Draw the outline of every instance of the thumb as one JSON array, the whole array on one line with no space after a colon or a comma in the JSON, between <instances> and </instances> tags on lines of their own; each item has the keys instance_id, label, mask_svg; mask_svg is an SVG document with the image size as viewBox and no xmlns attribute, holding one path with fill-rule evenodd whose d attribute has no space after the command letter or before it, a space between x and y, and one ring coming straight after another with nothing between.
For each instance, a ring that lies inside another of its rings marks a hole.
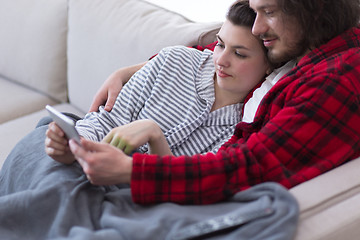
<instances>
[{"instance_id":1,"label":"thumb","mask_svg":"<svg viewBox=\"0 0 360 240\"><path fill-rule=\"evenodd\" d=\"M80 164L84 171L89 168L89 166L86 160L85 160L88 153L83 147L78 144L75 140L71 139L69 142L70 149L72 153L73 153L79 164Z\"/></svg>"},{"instance_id":2,"label":"thumb","mask_svg":"<svg viewBox=\"0 0 360 240\"><path fill-rule=\"evenodd\" d=\"M81 143L82 145L79 145L75 140L71 139L69 141L69 146L71 151L75 156L80 157L84 156L86 153L88 151L84 149L83 144L83 140L81 138Z\"/></svg>"},{"instance_id":3,"label":"thumb","mask_svg":"<svg viewBox=\"0 0 360 240\"><path fill-rule=\"evenodd\" d=\"M84 150L88 152L104 152L107 147L110 146L109 144L100 142L97 142L85 139L86 138L82 138L81 141L81 145Z\"/></svg>"}]
</instances>

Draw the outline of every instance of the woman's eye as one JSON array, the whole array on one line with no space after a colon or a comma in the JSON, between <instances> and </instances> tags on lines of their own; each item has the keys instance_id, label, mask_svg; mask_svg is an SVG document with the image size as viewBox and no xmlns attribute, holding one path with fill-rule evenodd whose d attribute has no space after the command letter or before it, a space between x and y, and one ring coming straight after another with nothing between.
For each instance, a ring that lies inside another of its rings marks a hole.
<instances>
[{"instance_id":1,"label":"woman's eye","mask_svg":"<svg viewBox=\"0 0 360 240\"><path fill-rule=\"evenodd\" d=\"M240 58L246 58L247 56L239 52L235 52L235 55Z\"/></svg>"}]
</instances>

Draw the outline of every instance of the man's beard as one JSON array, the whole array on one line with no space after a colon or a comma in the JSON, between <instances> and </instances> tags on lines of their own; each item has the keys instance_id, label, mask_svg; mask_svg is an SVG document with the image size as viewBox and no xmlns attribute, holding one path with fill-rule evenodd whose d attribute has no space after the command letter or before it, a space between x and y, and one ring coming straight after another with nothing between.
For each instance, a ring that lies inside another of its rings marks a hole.
<instances>
[{"instance_id":1,"label":"man's beard","mask_svg":"<svg viewBox=\"0 0 360 240\"><path fill-rule=\"evenodd\" d=\"M306 51L307 48L304 40L302 40L297 42L290 45L288 44L286 49L287 50L280 53L278 53L274 52L272 48L268 48L268 52L267 55L269 60L274 66L283 64L291 60L296 59L303 55Z\"/></svg>"}]
</instances>

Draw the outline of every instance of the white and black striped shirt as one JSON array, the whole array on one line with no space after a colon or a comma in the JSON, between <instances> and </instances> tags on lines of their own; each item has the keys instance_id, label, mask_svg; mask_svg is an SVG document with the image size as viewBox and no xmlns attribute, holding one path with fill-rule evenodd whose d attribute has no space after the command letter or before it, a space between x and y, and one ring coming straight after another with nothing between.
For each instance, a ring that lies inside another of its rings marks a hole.
<instances>
[{"instance_id":1,"label":"white and black striped shirt","mask_svg":"<svg viewBox=\"0 0 360 240\"><path fill-rule=\"evenodd\" d=\"M101 106L99 112L87 114L84 119L77 122L77 129L83 137L96 141L102 140L111 129L141 119L153 119L163 131L171 150L174 155L192 155L197 153L216 152L233 134L236 125L241 119L242 104L229 105L214 111L210 112L212 106L214 102L214 82L213 78L215 71L211 51L206 50L202 52L195 49L180 46L164 48L155 58L150 61L130 79L119 94L112 111L107 113ZM148 148L146 144L140 148L140 152L147 152Z\"/></svg>"}]
</instances>

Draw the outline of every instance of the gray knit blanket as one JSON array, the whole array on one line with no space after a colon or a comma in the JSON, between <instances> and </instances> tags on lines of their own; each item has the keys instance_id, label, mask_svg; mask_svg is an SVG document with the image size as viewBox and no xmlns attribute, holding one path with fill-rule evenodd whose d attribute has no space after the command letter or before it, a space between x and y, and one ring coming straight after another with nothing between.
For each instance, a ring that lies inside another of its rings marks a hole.
<instances>
[{"instance_id":1,"label":"gray knit blanket","mask_svg":"<svg viewBox=\"0 0 360 240\"><path fill-rule=\"evenodd\" d=\"M214 204L202 206L165 203L149 206L136 205L132 200L129 186L94 186L88 181L81 168L77 163L70 165L63 165L52 160L44 151L44 138L47 125L36 129L20 141L7 158L0 173L0 239L24 239L28 240L55 239L93 240L102 239L110 240L115 239L143 240L172 239L176 240L185 239L292 239L295 233L298 220L298 204L292 195L283 187L275 183L263 183L235 195L229 200Z\"/></svg>"}]
</instances>

